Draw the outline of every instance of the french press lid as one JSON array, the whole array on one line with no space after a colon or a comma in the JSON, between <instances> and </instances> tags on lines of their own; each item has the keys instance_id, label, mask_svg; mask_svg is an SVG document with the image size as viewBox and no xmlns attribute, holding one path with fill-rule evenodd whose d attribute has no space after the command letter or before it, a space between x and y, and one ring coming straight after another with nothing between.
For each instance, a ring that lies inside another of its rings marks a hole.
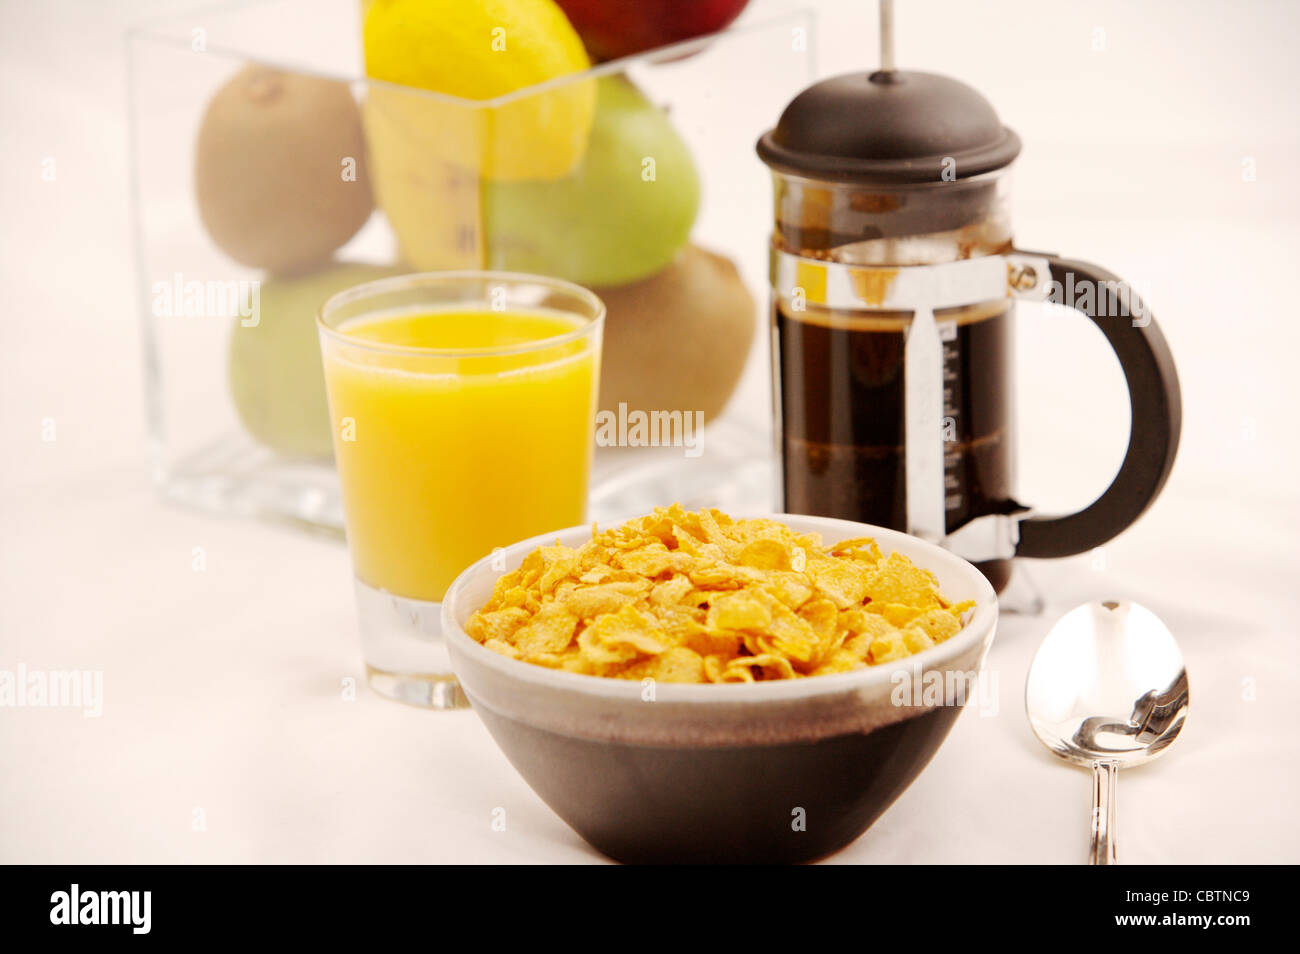
<instances>
[{"instance_id":1,"label":"french press lid","mask_svg":"<svg viewBox=\"0 0 1300 954\"><path fill-rule=\"evenodd\" d=\"M892 4L881 3L881 68L874 72L849 73L821 81L801 92L788 104L775 127L760 138L756 148L763 161L778 171L818 180L883 185L947 181L981 175L1009 165L1018 156L1022 143L1015 132L1002 124L989 101L971 86L949 77L925 72L896 70L893 63Z\"/></svg>"},{"instance_id":2,"label":"french press lid","mask_svg":"<svg viewBox=\"0 0 1300 954\"><path fill-rule=\"evenodd\" d=\"M757 144L758 154L771 168L812 179L878 185L917 183L970 178L1008 166L1021 151L1018 134L1001 123L989 101L970 86L952 78L928 72L881 70L845 74L819 82L797 95L784 110L775 128L762 135Z\"/></svg>"}]
</instances>

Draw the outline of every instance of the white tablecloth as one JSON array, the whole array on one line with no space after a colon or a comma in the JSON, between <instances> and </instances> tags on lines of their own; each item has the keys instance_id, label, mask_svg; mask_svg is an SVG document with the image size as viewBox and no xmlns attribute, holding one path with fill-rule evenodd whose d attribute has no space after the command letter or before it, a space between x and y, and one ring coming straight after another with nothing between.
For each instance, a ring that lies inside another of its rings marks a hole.
<instances>
[{"instance_id":1,"label":"white tablecloth","mask_svg":"<svg viewBox=\"0 0 1300 954\"><path fill-rule=\"evenodd\" d=\"M0 328L0 668L102 670L105 707L98 718L59 708L0 708L0 862L366 861L575 862L599 860L518 778L472 712L430 713L344 690L361 676L346 552L338 543L284 529L177 509L161 503L150 486L140 392L139 337L129 245L119 29L126 20L160 4L56 2L0 7L3 316ZM1185 650L1191 683L1192 710L1182 738L1157 763L1122 774L1118 796L1121 861L1300 861L1294 700L1300 687L1295 411L1299 325L1292 296L1300 193L1293 175L1300 70L1285 44L1296 31L1295 7L1261 2L1243 19L1229 5L1105 4L1082 11L1023 2L996 18L1054 36L1052 45L993 37L972 48L965 4L900 14L900 60L957 74L980 86L1025 138L1016 205L1021 245L1078 254L1147 282L1183 375L1185 425L1179 465L1155 509L1101 553L1026 567L1050 605L1044 617L1004 616L988 662L1001 687L997 715L965 712L930 767L867 834L834 862L1080 862L1087 844L1089 776L1052 759L1030 735L1023 713L1023 676L1052 617L1092 597L1136 598L1165 618ZM1049 509L1084 504L1112 474L1123 447L1126 407L1118 370L1086 323L1045 313L1020 320L1022 496ZM853 68L875 35L857 11L828 4L822 16L822 71ZM742 401L763 407L764 369L750 371ZM1098 23L1110 44L1100 54L1088 46ZM41 181L44 158L57 158L57 181ZM1242 181L1242 157L1255 159L1256 181ZM491 826L497 808L507 812L504 832Z\"/></svg>"}]
</instances>

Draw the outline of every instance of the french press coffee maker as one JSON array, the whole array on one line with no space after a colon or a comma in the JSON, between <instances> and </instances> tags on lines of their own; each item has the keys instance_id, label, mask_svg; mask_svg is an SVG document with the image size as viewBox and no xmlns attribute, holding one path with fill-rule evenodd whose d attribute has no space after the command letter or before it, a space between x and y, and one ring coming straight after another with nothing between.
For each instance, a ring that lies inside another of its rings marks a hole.
<instances>
[{"instance_id":1,"label":"french press coffee maker","mask_svg":"<svg viewBox=\"0 0 1300 954\"><path fill-rule=\"evenodd\" d=\"M771 248L773 376L785 511L856 520L905 531L943 544L978 565L1000 593L1009 581L1012 557L1061 557L1097 548L1133 523L1157 497L1172 467L1181 430L1180 389L1171 353L1153 317L1128 284L1095 265L1015 248L1008 210L1008 172L1022 145L978 91L947 76L893 69L887 0L882 5L882 69L842 75L817 83L796 96L756 149L775 177L775 222ZM1012 364L1015 301L1022 298L1056 301L1078 309L1098 326L1120 360L1130 395L1132 424L1126 456L1111 486L1083 511L1063 516L1034 516L1015 499Z\"/></svg>"}]
</instances>

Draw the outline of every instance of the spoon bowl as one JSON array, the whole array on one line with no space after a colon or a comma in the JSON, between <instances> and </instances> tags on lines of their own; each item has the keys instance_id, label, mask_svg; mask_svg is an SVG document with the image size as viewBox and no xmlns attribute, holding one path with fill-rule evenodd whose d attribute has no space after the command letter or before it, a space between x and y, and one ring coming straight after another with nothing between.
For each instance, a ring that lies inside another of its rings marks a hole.
<instances>
[{"instance_id":1,"label":"spoon bowl","mask_svg":"<svg viewBox=\"0 0 1300 954\"><path fill-rule=\"evenodd\" d=\"M1114 863L1115 784L1118 768L1138 765L1159 756L1177 737L1185 721L1189 698L1185 662L1173 636L1160 619L1142 605L1125 601L1094 601L1071 610L1054 625L1035 656L1026 682L1026 710L1033 733L1051 752L1068 761L1094 769L1094 814L1091 862L1098 864Z\"/></svg>"}]
</instances>

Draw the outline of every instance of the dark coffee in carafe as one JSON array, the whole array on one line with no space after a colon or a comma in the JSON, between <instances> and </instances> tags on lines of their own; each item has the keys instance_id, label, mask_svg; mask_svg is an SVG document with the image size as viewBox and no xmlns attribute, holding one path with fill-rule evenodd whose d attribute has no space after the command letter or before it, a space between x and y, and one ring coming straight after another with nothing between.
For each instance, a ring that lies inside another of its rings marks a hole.
<instances>
[{"instance_id":1,"label":"dark coffee in carafe","mask_svg":"<svg viewBox=\"0 0 1300 954\"><path fill-rule=\"evenodd\" d=\"M822 289L798 297L773 289L774 380L777 390L785 510L838 517L908 531L906 459L905 347L912 313L871 307L872 288L864 286L852 308L830 300ZM1004 252L1011 244L997 183L992 177L979 183L886 190L818 183L778 175L775 249L805 261L860 266L881 297L894 269L937 264ZM1012 301L1004 298L933 311L942 335L943 528L949 534L980 515L1014 512L1011 422ZM1009 559L979 564L996 588L1004 587L1010 572Z\"/></svg>"},{"instance_id":2,"label":"dark coffee in carafe","mask_svg":"<svg viewBox=\"0 0 1300 954\"><path fill-rule=\"evenodd\" d=\"M794 312L778 303L774 306L782 425L782 470L785 510L846 518L901 530L907 529L907 492L905 463L904 345L908 315L884 312L865 317L818 311ZM936 312L939 322L956 324L943 346L944 506L947 530L954 531L976 516L1014 510L1010 413L1011 307L1008 301ZM982 563L981 568L997 588L1005 584L1010 561Z\"/></svg>"}]
</instances>

